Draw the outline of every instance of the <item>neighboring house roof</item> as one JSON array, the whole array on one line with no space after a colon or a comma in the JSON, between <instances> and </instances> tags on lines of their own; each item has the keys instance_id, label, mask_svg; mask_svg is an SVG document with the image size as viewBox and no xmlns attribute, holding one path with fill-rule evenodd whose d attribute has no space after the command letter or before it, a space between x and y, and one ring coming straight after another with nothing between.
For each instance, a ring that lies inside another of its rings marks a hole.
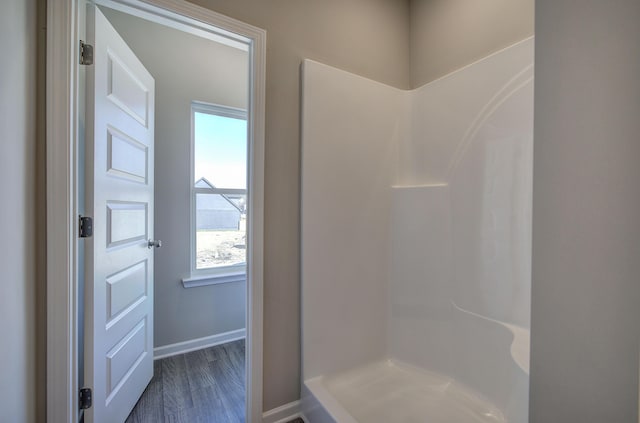
<instances>
[{"instance_id":1,"label":"neighboring house roof","mask_svg":"<svg viewBox=\"0 0 640 423\"><path fill-rule=\"evenodd\" d=\"M202 177L196 181L194 185L195 188L206 188L215 189L216 187L207 179L203 177Z\"/></svg>"},{"instance_id":2,"label":"neighboring house roof","mask_svg":"<svg viewBox=\"0 0 640 423\"><path fill-rule=\"evenodd\" d=\"M194 183L194 188L201 188L216 189L215 185L214 185L204 177L202 177ZM229 204L239 212L242 213L242 209L235 203L225 194L217 194Z\"/></svg>"}]
</instances>

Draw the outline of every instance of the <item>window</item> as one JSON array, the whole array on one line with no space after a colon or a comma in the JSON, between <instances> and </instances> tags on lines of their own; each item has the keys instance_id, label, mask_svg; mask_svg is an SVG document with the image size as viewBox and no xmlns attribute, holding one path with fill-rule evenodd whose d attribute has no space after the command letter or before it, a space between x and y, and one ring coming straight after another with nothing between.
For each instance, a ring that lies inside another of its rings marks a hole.
<instances>
[{"instance_id":1,"label":"window","mask_svg":"<svg viewBox=\"0 0 640 423\"><path fill-rule=\"evenodd\" d=\"M191 107L192 129L192 218L191 250L192 276L226 277L246 273L247 172L247 118L246 111L222 106L194 102Z\"/></svg>"}]
</instances>

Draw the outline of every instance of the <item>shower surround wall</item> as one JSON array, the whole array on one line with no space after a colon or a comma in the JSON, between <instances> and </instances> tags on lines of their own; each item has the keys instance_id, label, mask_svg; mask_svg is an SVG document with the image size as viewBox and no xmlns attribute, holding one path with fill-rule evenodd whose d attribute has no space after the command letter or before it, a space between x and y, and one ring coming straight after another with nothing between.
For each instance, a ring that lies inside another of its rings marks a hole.
<instances>
[{"instance_id":1,"label":"shower surround wall","mask_svg":"<svg viewBox=\"0 0 640 423\"><path fill-rule=\"evenodd\" d=\"M478 400L487 406L476 411L490 416L486 421L523 422L527 421L531 252L531 214L533 119L533 39L528 39L413 91L402 91L316 62L305 61L303 68L302 171L302 233L303 401L307 418L311 421L363 422L403 415L411 418L411 407L418 413L448 418L438 408L458 397L471 410ZM413 405L394 399L391 391L365 400L366 385L376 379L370 372L383 373L392 368L401 373L407 364L424 370L430 385L457 386L439 407L420 403L420 393Z\"/></svg>"}]
</instances>

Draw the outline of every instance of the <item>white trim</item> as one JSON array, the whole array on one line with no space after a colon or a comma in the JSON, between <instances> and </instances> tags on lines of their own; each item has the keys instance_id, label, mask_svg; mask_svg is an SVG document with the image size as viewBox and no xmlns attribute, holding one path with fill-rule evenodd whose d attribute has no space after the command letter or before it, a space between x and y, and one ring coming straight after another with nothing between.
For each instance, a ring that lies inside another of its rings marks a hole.
<instances>
[{"instance_id":1,"label":"white trim","mask_svg":"<svg viewBox=\"0 0 640 423\"><path fill-rule=\"evenodd\" d=\"M246 282L246 272L242 271L244 272L238 273L231 273L221 274L217 275L213 274L199 276L195 276L187 278L182 278L182 283L184 288L191 288L210 285L229 283L236 282Z\"/></svg>"},{"instance_id":2,"label":"white trim","mask_svg":"<svg viewBox=\"0 0 640 423\"><path fill-rule=\"evenodd\" d=\"M246 195L246 190L242 189L217 188L193 188L194 192L197 193L217 194L228 195Z\"/></svg>"},{"instance_id":3,"label":"white trim","mask_svg":"<svg viewBox=\"0 0 640 423\"><path fill-rule=\"evenodd\" d=\"M197 350L223 344L241 339L245 339L246 335L246 329L239 329L237 330L231 331L200 338L166 345L154 348L154 360L156 360Z\"/></svg>"},{"instance_id":4,"label":"white trim","mask_svg":"<svg viewBox=\"0 0 640 423\"><path fill-rule=\"evenodd\" d=\"M47 391L46 404L48 421L71 423L77 421L77 395L72 394L78 392L77 379L77 317L75 281L75 224L75 215L69 212L76 209L74 201L75 171L75 150L74 146L76 107L77 52L72 41L76 39L77 17L76 1L58 2L54 8L52 1L47 3L46 100L46 131L47 237L47 342L46 387Z\"/></svg>"},{"instance_id":5,"label":"white trim","mask_svg":"<svg viewBox=\"0 0 640 423\"><path fill-rule=\"evenodd\" d=\"M302 414L301 401L297 400L268 411L263 414L262 423L286 423L296 418L303 418Z\"/></svg>"},{"instance_id":6,"label":"white trim","mask_svg":"<svg viewBox=\"0 0 640 423\"><path fill-rule=\"evenodd\" d=\"M75 170L77 159L78 56L79 4L84 4L84 0L59 0L47 2L47 75L46 79L47 117L46 131L47 227L47 421L62 423L74 423L78 422L77 387L77 284L76 219L78 207L76 203L77 185ZM197 28L222 35L247 44L249 48L250 70L250 97L248 113L249 143L249 169L248 190L250 194L247 261L249 265L247 291L246 409L247 423L258 423L262 421L263 351L263 337L262 320L263 313L264 151L266 49L266 31L182 0L96 0L99 4L127 6L134 10L154 13Z\"/></svg>"},{"instance_id":7,"label":"white trim","mask_svg":"<svg viewBox=\"0 0 640 423\"><path fill-rule=\"evenodd\" d=\"M235 119L247 120L247 113L246 109L238 108L233 107L224 105L195 100L191 102L191 109L192 113L197 112L216 115Z\"/></svg>"},{"instance_id":8,"label":"white trim","mask_svg":"<svg viewBox=\"0 0 640 423\"><path fill-rule=\"evenodd\" d=\"M110 8L156 23L203 38L244 51L248 51L248 46L246 41L238 41L236 36L232 36L232 34L223 34L210 31L204 23L200 27L196 26L191 23L185 23L184 20L177 19L169 13L163 15L159 14L151 7L145 7L145 5L138 5L130 1L125 2L116 0L94 0L99 4L104 5Z\"/></svg>"}]
</instances>

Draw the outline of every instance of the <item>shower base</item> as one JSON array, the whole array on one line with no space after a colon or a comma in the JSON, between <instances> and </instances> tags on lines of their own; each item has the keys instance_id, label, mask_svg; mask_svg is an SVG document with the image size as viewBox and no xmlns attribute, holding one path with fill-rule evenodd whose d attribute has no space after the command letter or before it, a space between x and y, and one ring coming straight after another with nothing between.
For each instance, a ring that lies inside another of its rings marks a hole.
<instances>
[{"instance_id":1,"label":"shower base","mask_svg":"<svg viewBox=\"0 0 640 423\"><path fill-rule=\"evenodd\" d=\"M419 368L394 360L385 360L358 367L336 375L316 377L305 381L303 396L303 412L308 423L506 423L507 421L500 410L471 389L448 377Z\"/></svg>"}]
</instances>

